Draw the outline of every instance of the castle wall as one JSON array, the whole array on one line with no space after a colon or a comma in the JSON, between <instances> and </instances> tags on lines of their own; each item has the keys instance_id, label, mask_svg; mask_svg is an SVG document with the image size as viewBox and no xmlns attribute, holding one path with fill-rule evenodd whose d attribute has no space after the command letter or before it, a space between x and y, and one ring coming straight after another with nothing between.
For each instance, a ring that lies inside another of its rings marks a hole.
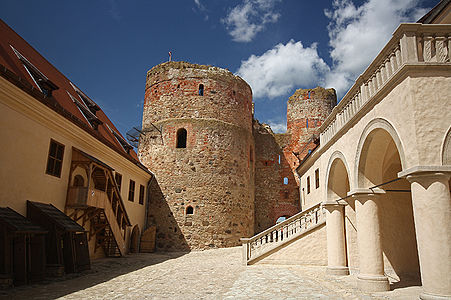
<instances>
[{"instance_id":1,"label":"castle wall","mask_svg":"<svg viewBox=\"0 0 451 300\"><path fill-rule=\"evenodd\" d=\"M238 246L240 237L248 237L254 235L254 146L251 129L252 123L252 95L249 86L240 78L223 69L177 62L172 62L157 66L148 73L143 119L143 129L145 134L140 141L139 155L142 163L155 173L157 179L152 183L149 216L149 223L157 226L156 249L166 251ZM187 130L186 148L177 148L177 132L181 127ZM199 95L199 87L202 83L204 95Z\"/></svg>"}]
</instances>

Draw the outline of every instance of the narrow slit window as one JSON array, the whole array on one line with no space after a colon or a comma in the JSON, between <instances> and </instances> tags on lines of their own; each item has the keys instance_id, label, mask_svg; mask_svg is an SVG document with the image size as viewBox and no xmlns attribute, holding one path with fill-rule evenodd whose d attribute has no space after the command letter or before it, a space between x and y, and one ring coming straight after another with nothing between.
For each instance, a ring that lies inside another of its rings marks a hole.
<instances>
[{"instance_id":1,"label":"narrow slit window","mask_svg":"<svg viewBox=\"0 0 451 300\"><path fill-rule=\"evenodd\" d=\"M204 94L204 86L205 85L201 84L199 86L198 94L201 96L205 95Z\"/></svg>"},{"instance_id":2,"label":"narrow slit window","mask_svg":"<svg viewBox=\"0 0 451 300\"><path fill-rule=\"evenodd\" d=\"M134 202L135 185L135 181L131 180L130 179L129 187L129 191L128 200L132 202Z\"/></svg>"},{"instance_id":3,"label":"narrow slit window","mask_svg":"<svg viewBox=\"0 0 451 300\"><path fill-rule=\"evenodd\" d=\"M281 162L281 155L278 155L278 164L282 163Z\"/></svg>"},{"instance_id":4,"label":"narrow slit window","mask_svg":"<svg viewBox=\"0 0 451 300\"><path fill-rule=\"evenodd\" d=\"M309 128L309 121L310 120L306 119L306 128Z\"/></svg>"},{"instance_id":5,"label":"narrow slit window","mask_svg":"<svg viewBox=\"0 0 451 300\"><path fill-rule=\"evenodd\" d=\"M144 197L145 189L143 185L140 185L139 198L139 204L143 205L144 203Z\"/></svg>"},{"instance_id":6,"label":"narrow slit window","mask_svg":"<svg viewBox=\"0 0 451 300\"><path fill-rule=\"evenodd\" d=\"M250 148L250 161L252 164L253 160L253 150L251 146Z\"/></svg>"},{"instance_id":7,"label":"narrow slit window","mask_svg":"<svg viewBox=\"0 0 451 300\"><path fill-rule=\"evenodd\" d=\"M319 187L319 169L316 169L315 172L315 188L318 189Z\"/></svg>"},{"instance_id":8,"label":"narrow slit window","mask_svg":"<svg viewBox=\"0 0 451 300\"><path fill-rule=\"evenodd\" d=\"M283 181L284 185L287 185L288 183L288 178L286 177L284 177Z\"/></svg>"},{"instance_id":9,"label":"narrow slit window","mask_svg":"<svg viewBox=\"0 0 451 300\"><path fill-rule=\"evenodd\" d=\"M310 178L308 175L307 180L307 194L311 193L310 192Z\"/></svg>"},{"instance_id":10,"label":"narrow slit window","mask_svg":"<svg viewBox=\"0 0 451 300\"><path fill-rule=\"evenodd\" d=\"M194 210L192 206L188 206L186 209L186 215L192 215L194 214Z\"/></svg>"},{"instance_id":11,"label":"narrow slit window","mask_svg":"<svg viewBox=\"0 0 451 300\"><path fill-rule=\"evenodd\" d=\"M187 131L185 128L181 128L177 131L177 135L176 148L186 148L187 140Z\"/></svg>"}]
</instances>

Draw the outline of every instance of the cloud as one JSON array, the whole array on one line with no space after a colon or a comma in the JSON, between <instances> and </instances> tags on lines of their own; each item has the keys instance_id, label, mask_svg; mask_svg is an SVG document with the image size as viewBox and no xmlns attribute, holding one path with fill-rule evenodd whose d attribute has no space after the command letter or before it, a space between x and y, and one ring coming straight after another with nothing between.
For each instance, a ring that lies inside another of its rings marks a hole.
<instances>
[{"instance_id":1,"label":"cloud","mask_svg":"<svg viewBox=\"0 0 451 300\"><path fill-rule=\"evenodd\" d=\"M205 6L202 4L200 0L194 0L195 6L196 4L197 11L198 11L204 14L204 19L206 22L209 18L209 15L207 14L207 10ZM196 9L193 9L193 11L196 11Z\"/></svg>"},{"instance_id":2,"label":"cloud","mask_svg":"<svg viewBox=\"0 0 451 300\"><path fill-rule=\"evenodd\" d=\"M268 126L269 124L271 128L274 133L285 133L287 130L287 126L285 120L284 122L280 122L268 121Z\"/></svg>"},{"instance_id":3,"label":"cloud","mask_svg":"<svg viewBox=\"0 0 451 300\"><path fill-rule=\"evenodd\" d=\"M279 96L285 95L295 87L316 85L321 79L322 74L326 73L329 69L328 65L319 57L315 43L309 47L305 48L300 41L290 40L287 44L277 44L273 49L269 50L260 56L252 55L246 60L241 62L241 66L236 73L249 83L252 88L255 98L265 97L272 98Z\"/></svg>"},{"instance_id":4,"label":"cloud","mask_svg":"<svg viewBox=\"0 0 451 300\"><path fill-rule=\"evenodd\" d=\"M377 55L390 38L398 25L402 22L410 22L415 21L428 10L418 7L419 0L369 0L358 8L349 0L334 0L332 11L326 10L325 15L331 20L328 26L329 40L329 44L331 48L330 55L333 61L332 72L325 75L325 80L326 86L331 86L336 88L339 95L343 95L356 79L366 68Z\"/></svg>"},{"instance_id":5,"label":"cloud","mask_svg":"<svg viewBox=\"0 0 451 300\"><path fill-rule=\"evenodd\" d=\"M231 9L227 16L221 20L232 37L232 40L238 42L251 42L257 34L264 29L267 24L277 22L281 14L273 12L275 4L281 0L245 0L240 4Z\"/></svg>"}]
</instances>

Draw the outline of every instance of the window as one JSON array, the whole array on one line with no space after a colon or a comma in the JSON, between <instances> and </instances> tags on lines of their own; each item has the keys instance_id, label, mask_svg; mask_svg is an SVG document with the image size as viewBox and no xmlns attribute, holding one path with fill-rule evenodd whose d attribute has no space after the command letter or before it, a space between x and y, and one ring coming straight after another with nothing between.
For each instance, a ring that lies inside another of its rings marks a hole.
<instances>
[{"instance_id":1,"label":"window","mask_svg":"<svg viewBox=\"0 0 451 300\"><path fill-rule=\"evenodd\" d=\"M194 210L192 206L188 206L186 209L186 215L192 215L194 214Z\"/></svg>"},{"instance_id":2,"label":"window","mask_svg":"<svg viewBox=\"0 0 451 300\"><path fill-rule=\"evenodd\" d=\"M106 124L108 128L113 135L124 150L128 153L129 153L132 148L133 150L133 147L118 133L112 129L111 128L108 124Z\"/></svg>"},{"instance_id":3,"label":"window","mask_svg":"<svg viewBox=\"0 0 451 300\"><path fill-rule=\"evenodd\" d=\"M187 138L187 131L185 128L182 128L178 129L177 133L176 148L186 148Z\"/></svg>"},{"instance_id":4,"label":"window","mask_svg":"<svg viewBox=\"0 0 451 300\"><path fill-rule=\"evenodd\" d=\"M250 153L249 158L250 156L250 161L252 164L253 160L253 150L251 145L250 149Z\"/></svg>"},{"instance_id":5,"label":"window","mask_svg":"<svg viewBox=\"0 0 451 300\"><path fill-rule=\"evenodd\" d=\"M311 193L310 192L310 178L308 175L307 180L307 194Z\"/></svg>"},{"instance_id":6,"label":"window","mask_svg":"<svg viewBox=\"0 0 451 300\"><path fill-rule=\"evenodd\" d=\"M134 202L135 185L135 182L134 181L130 179L129 188L128 200L132 202Z\"/></svg>"},{"instance_id":7,"label":"window","mask_svg":"<svg viewBox=\"0 0 451 300\"><path fill-rule=\"evenodd\" d=\"M282 163L281 162L281 155L278 155L278 164Z\"/></svg>"},{"instance_id":8,"label":"window","mask_svg":"<svg viewBox=\"0 0 451 300\"><path fill-rule=\"evenodd\" d=\"M53 91L59 89L56 85L52 82L41 72L32 64L19 52L13 47L11 46L16 55L23 64L25 68L38 88L43 94L49 97L51 97Z\"/></svg>"},{"instance_id":9,"label":"window","mask_svg":"<svg viewBox=\"0 0 451 300\"><path fill-rule=\"evenodd\" d=\"M319 169L316 169L315 172L315 185L316 189L319 188Z\"/></svg>"},{"instance_id":10,"label":"window","mask_svg":"<svg viewBox=\"0 0 451 300\"><path fill-rule=\"evenodd\" d=\"M115 180L119 191L121 191L122 177L122 175L121 174L116 172L115 175Z\"/></svg>"},{"instance_id":11,"label":"window","mask_svg":"<svg viewBox=\"0 0 451 300\"><path fill-rule=\"evenodd\" d=\"M284 185L287 185L288 183L288 178L286 177L284 177L283 181Z\"/></svg>"},{"instance_id":12,"label":"window","mask_svg":"<svg viewBox=\"0 0 451 300\"><path fill-rule=\"evenodd\" d=\"M67 92L70 97L72 100L76 105L79 110L91 126L95 129L99 128L98 127L98 125L102 124L103 122L98 119L95 114L90 111L87 106L82 103L74 97L68 92Z\"/></svg>"},{"instance_id":13,"label":"window","mask_svg":"<svg viewBox=\"0 0 451 300\"><path fill-rule=\"evenodd\" d=\"M205 85L201 84L200 83L199 88L198 94L201 96L205 95L204 94L204 86Z\"/></svg>"},{"instance_id":14,"label":"window","mask_svg":"<svg viewBox=\"0 0 451 300\"><path fill-rule=\"evenodd\" d=\"M46 174L52 175L53 176L60 177L62 168L63 157L64 153L64 145L61 144L53 140L51 140L49 149L47 165L46 170Z\"/></svg>"},{"instance_id":15,"label":"window","mask_svg":"<svg viewBox=\"0 0 451 300\"><path fill-rule=\"evenodd\" d=\"M306 128L309 128L309 121L307 117L306 122Z\"/></svg>"},{"instance_id":16,"label":"window","mask_svg":"<svg viewBox=\"0 0 451 300\"><path fill-rule=\"evenodd\" d=\"M143 185L140 185L139 198L139 204L143 205L144 203L144 195L145 189Z\"/></svg>"},{"instance_id":17,"label":"window","mask_svg":"<svg viewBox=\"0 0 451 300\"><path fill-rule=\"evenodd\" d=\"M74 89L80 98L83 102L94 115L96 114L96 112L100 110L100 109L96 103L95 103L88 97L79 89L73 84L70 82L71 85Z\"/></svg>"}]
</instances>

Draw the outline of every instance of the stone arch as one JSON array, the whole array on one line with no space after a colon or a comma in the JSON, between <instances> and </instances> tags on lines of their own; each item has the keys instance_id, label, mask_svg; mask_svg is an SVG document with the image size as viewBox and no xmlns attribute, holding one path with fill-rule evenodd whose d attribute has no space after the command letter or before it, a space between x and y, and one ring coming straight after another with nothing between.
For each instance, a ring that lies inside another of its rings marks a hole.
<instances>
[{"instance_id":1,"label":"stone arch","mask_svg":"<svg viewBox=\"0 0 451 300\"><path fill-rule=\"evenodd\" d=\"M382 251L384 259L385 273L401 282L419 278L419 264L410 187L410 183L404 178L398 178L398 173L405 169L406 163L402 143L394 127L387 121L383 119L373 119L364 129L358 144L354 177L354 189L360 188L374 190L375 185L384 192L375 198L379 220L379 225Z\"/></svg>"},{"instance_id":2,"label":"stone arch","mask_svg":"<svg viewBox=\"0 0 451 300\"><path fill-rule=\"evenodd\" d=\"M442 149L441 155L441 159L442 165L451 165L451 127L450 127L447 132L443 141L441 149Z\"/></svg>"},{"instance_id":3,"label":"stone arch","mask_svg":"<svg viewBox=\"0 0 451 300\"><path fill-rule=\"evenodd\" d=\"M392 140L396 149L400 160L402 171L406 166L406 161L404 152L404 148L397 132L393 126L386 120L381 118L377 118L372 120L367 124L360 137L357 148L355 159L354 173L352 179L353 183L352 184L353 188L367 188L371 183L365 181L362 163L365 163L369 161L368 147L371 145L379 144L383 139L386 145ZM379 139L379 141L374 141L374 139ZM376 182L374 185L382 182ZM376 165L378 162L374 162Z\"/></svg>"},{"instance_id":4,"label":"stone arch","mask_svg":"<svg viewBox=\"0 0 451 300\"><path fill-rule=\"evenodd\" d=\"M346 174L346 177L348 181L348 189L351 189L350 185L351 183L350 178L352 178L350 172L346 159L343 153L339 151L334 151L336 152L333 152L329 159L329 160L326 171L325 184L325 193L324 198L326 201L331 200L331 196L333 196L330 190L329 190L331 182L331 171L333 172L336 167L341 163L340 167L344 167L344 169L343 170L339 169L340 173ZM345 173L341 172L344 171Z\"/></svg>"},{"instance_id":5,"label":"stone arch","mask_svg":"<svg viewBox=\"0 0 451 300\"><path fill-rule=\"evenodd\" d=\"M135 225L133 228L130 239L130 253L137 253L139 250L140 230L138 225Z\"/></svg>"}]
</instances>

